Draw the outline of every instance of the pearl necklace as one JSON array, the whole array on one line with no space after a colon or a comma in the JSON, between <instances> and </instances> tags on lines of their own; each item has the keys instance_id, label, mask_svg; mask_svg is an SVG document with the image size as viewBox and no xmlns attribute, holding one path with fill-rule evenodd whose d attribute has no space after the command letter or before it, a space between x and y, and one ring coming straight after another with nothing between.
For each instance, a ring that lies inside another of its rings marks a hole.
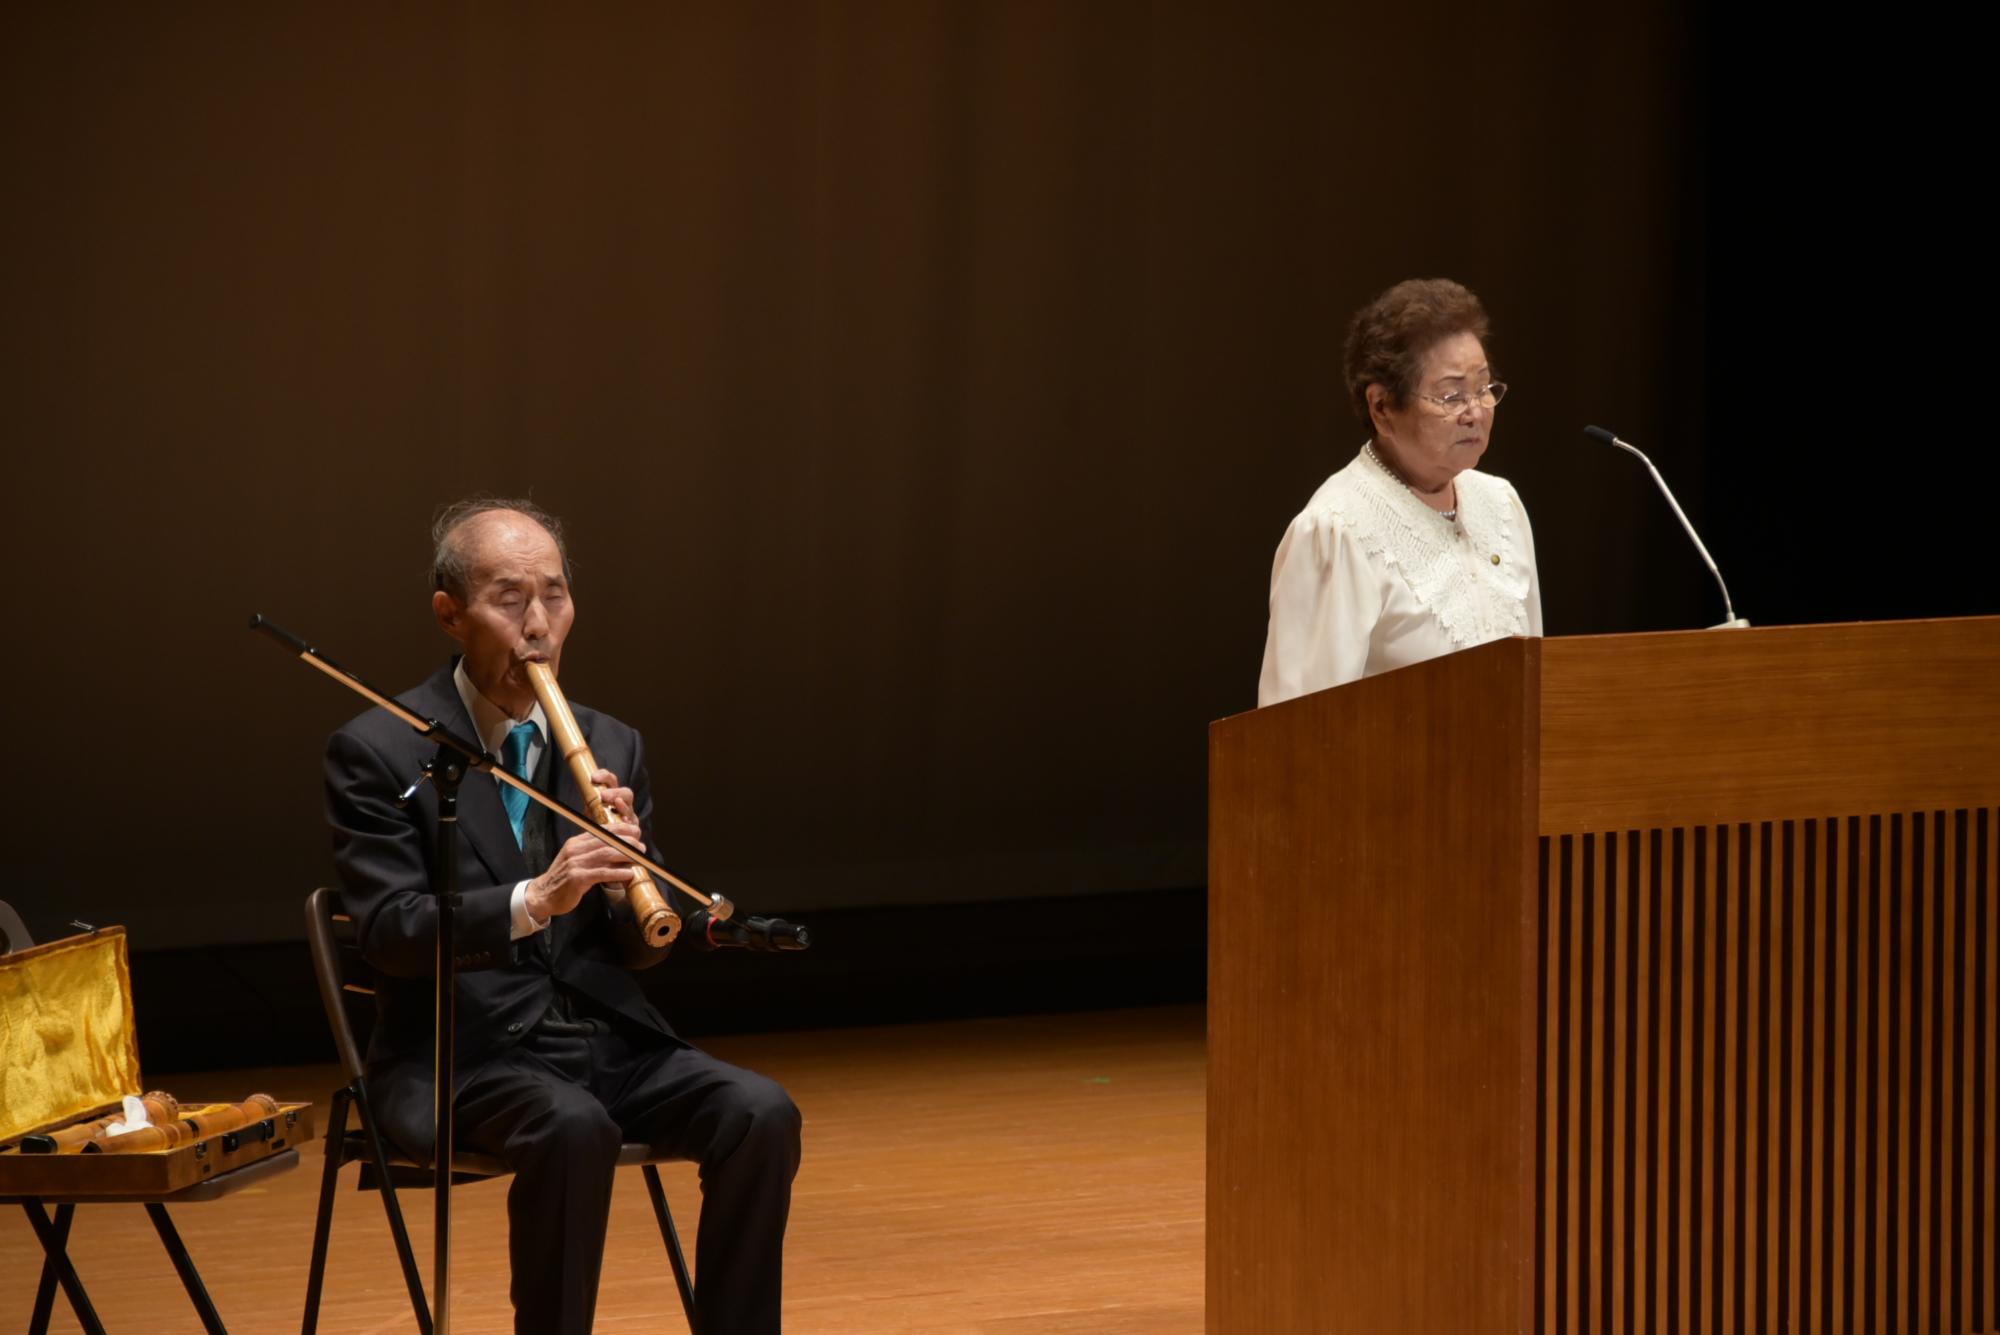
<instances>
[{"instance_id":1,"label":"pearl necklace","mask_svg":"<svg viewBox=\"0 0 2000 1335\"><path fill-rule=\"evenodd\" d=\"M1422 501L1422 496L1393 469L1389 467L1379 454L1370 440L1364 444L1364 450L1373 462L1412 495ZM1448 522L1455 522L1458 514L1457 507L1439 510L1424 502L1426 509L1432 509Z\"/></svg>"}]
</instances>

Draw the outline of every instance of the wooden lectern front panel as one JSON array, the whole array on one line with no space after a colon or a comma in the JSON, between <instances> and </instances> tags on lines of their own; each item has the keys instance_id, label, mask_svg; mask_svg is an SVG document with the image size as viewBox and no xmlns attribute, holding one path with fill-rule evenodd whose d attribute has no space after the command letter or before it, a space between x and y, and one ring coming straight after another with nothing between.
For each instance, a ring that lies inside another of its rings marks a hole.
<instances>
[{"instance_id":1,"label":"wooden lectern front panel","mask_svg":"<svg viewBox=\"0 0 2000 1335\"><path fill-rule=\"evenodd\" d=\"M1522 722L1528 678L1520 641L1488 647L1224 721L1211 732L1211 816L1207 1320L1211 1335L1380 1335L1384 1332L1519 1332L1525 1319L1531 1230L1523 1167L1533 1148L1522 1092L1533 1050L1531 926L1522 917L1533 894Z\"/></svg>"},{"instance_id":2,"label":"wooden lectern front panel","mask_svg":"<svg viewBox=\"0 0 2000 1335\"><path fill-rule=\"evenodd\" d=\"M1534 1330L1541 1332L1976 1332L2000 1328L2000 1229L1996 1229L2000 1042L2000 818L1989 808L1542 837L1538 993Z\"/></svg>"}]
</instances>

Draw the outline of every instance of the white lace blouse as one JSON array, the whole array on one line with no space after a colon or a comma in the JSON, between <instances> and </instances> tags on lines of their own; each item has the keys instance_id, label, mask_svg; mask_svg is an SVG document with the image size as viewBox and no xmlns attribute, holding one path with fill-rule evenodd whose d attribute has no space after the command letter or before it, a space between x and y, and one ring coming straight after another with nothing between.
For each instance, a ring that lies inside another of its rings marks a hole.
<instances>
[{"instance_id":1,"label":"white lace blouse","mask_svg":"<svg viewBox=\"0 0 2000 1335\"><path fill-rule=\"evenodd\" d=\"M1530 521L1514 488L1501 478L1469 469L1456 477L1457 519L1451 521L1425 504L1363 449L1352 462L1328 479L1290 525L1276 552L1271 581L1267 640L1259 688L1260 707L1505 637L1543 633Z\"/></svg>"}]
</instances>

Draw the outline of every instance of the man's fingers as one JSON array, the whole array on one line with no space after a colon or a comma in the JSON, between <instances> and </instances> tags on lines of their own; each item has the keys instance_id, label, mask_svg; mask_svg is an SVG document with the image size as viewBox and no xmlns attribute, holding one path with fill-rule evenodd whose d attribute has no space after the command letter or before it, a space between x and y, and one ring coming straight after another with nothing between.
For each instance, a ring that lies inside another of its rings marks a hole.
<instances>
[{"instance_id":1,"label":"man's fingers","mask_svg":"<svg viewBox=\"0 0 2000 1335\"><path fill-rule=\"evenodd\" d=\"M580 834L569 840L565 850L573 856L578 856L593 850L599 850L612 857L625 857L616 847L590 835ZM643 832L638 826L629 822L615 821L604 827L606 833L626 840L641 849L645 848Z\"/></svg>"},{"instance_id":2,"label":"man's fingers","mask_svg":"<svg viewBox=\"0 0 2000 1335\"><path fill-rule=\"evenodd\" d=\"M565 849L566 863L580 875L587 875L595 878L590 883L611 879L631 880L631 863L625 855L588 835L579 835Z\"/></svg>"},{"instance_id":3,"label":"man's fingers","mask_svg":"<svg viewBox=\"0 0 2000 1335\"><path fill-rule=\"evenodd\" d=\"M617 776L609 770L599 769L592 773L592 783L596 786L603 801L620 816L630 820L632 812L633 796L631 789L619 786Z\"/></svg>"},{"instance_id":4,"label":"man's fingers","mask_svg":"<svg viewBox=\"0 0 2000 1335\"><path fill-rule=\"evenodd\" d=\"M626 859L608 851L602 856L594 856L580 860L575 864L579 873L593 878L592 883L605 880L630 880L632 864Z\"/></svg>"}]
</instances>

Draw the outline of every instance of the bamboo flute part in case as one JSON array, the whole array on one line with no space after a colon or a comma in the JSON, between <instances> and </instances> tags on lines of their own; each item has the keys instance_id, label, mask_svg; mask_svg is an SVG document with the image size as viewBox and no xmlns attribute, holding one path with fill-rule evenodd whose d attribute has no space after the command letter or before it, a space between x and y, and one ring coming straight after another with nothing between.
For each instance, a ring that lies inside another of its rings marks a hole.
<instances>
[{"instance_id":1,"label":"bamboo flute part in case","mask_svg":"<svg viewBox=\"0 0 2000 1335\"><path fill-rule=\"evenodd\" d=\"M599 768L549 665L539 662L527 663L528 678L549 722L553 742L567 764L582 796L587 813L602 826L610 826L614 817L591 777ZM633 865L634 879L623 886L609 885L603 887L615 900L622 895L631 921L619 925L637 937L625 943L629 963L643 966L658 962L681 929L681 920L644 867ZM693 894L692 887L681 886Z\"/></svg>"}]
</instances>

